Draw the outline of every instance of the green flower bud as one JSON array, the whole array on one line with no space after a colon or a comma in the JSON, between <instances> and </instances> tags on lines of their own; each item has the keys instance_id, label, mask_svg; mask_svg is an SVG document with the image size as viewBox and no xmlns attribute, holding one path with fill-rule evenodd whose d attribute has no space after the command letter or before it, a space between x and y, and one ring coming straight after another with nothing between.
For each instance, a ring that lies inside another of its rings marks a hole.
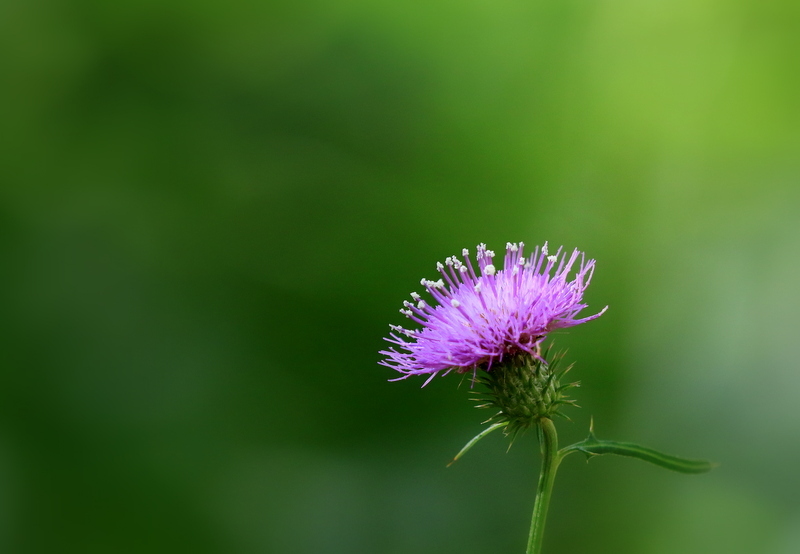
<instances>
[{"instance_id":1,"label":"green flower bud","mask_svg":"<svg viewBox=\"0 0 800 554\"><path fill-rule=\"evenodd\" d=\"M567 398L565 390L579 383L560 384L560 380L569 369L561 370L557 367L562 355L553 356L553 361L549 362L542 358L538 359L525 352L519 352L490 367L492 368L482 373L479 380L487 389L482 396L484 402L483 406L500 410L491 420L507 422L506 433L513 434L536 425L539 420L545 418L551 419L556 415L562 415L559 410L564 405L574 405L574 401Z\"/></svg>"}]
</instances>

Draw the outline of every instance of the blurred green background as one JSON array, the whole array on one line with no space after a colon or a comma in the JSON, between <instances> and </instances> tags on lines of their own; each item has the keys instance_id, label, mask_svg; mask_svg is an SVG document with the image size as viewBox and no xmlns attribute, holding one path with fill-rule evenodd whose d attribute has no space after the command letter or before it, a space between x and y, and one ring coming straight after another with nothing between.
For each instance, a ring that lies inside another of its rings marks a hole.
<instances>
[{"instance_id":1,"label":"blurred green background","mask_svg":"<svg viewBox=\"0 0 800 554\"><path fill-rule=\"evenodd\" d=\"M709 476L679 476L630 459L567 460L559 473L545 544L546 553L800 553L800 374L797 363L800 257L800 3L788 1L587 2L583 0L256 2L10 0L0 3L0 221L2 316L0 404L0 551L12 553L217 553L514 554L524 550L538 466L535 436L529 433L508 452L502 436L491 436L450 469L444 466L488 415L474 410L457 378L386 383L395 374L376 363L389 323L401 323L400 303L445 257L482 242L499 251L508 240L579 247L599 262L587 299L592 310L611 306L603 318L555 337L582 383L572 423L558 423L563 444L583 438L593 415L599 437L641 442L679 455L711 458L723 464Z\"/></svg>"}]
</instances>

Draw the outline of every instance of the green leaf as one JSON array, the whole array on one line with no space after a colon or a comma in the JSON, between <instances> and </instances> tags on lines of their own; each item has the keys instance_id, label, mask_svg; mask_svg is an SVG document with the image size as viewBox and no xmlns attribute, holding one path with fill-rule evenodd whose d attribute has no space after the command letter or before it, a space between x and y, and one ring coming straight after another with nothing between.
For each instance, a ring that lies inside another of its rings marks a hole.
<instances>
[{"instance_id":1,"label":"green leaf","mask_svg":"<svg viewBox=\"0 0 800 554\"><path fill-rule=\"evenodd\" d=\"M506 421L493 424L470 440L447 465L448 468L459 459L480 440L493 431L502 427L504 427L509 423Z\"/></svg>"},{"instance_id":2,"label":"green leaf","mask_svg":"<svg viewBox=\"0 0 800 554\"><path fill-rule=\"evenodd\" d=\"M572 452L579 451L587 455L587 460L597 455L612 454L636 458L643 460L673 471L689 474L698 474L707 472L719 465L708 461L683 458L663 453L650 448L632 443L602 440L596 438L591 427L589 435L585 440L562 449L560 453L562 458Z\"/></svg>"}]
</instances>

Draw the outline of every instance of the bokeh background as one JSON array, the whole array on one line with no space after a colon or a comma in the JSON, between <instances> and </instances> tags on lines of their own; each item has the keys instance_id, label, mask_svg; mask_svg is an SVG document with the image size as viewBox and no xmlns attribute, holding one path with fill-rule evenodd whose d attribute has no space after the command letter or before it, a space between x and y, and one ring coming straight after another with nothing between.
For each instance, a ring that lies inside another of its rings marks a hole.
<instances>
[{"instance_id":1,"label":"bokeh background","mask_svg":"<svg viewBox=\"0 0 800 554\"><path fill-rule=\"evenodd\" d=\"M555 337L583 384L571 422L558 423L563 444L584 438L591 415L600 437L636 441L681 455L714 459L723 465L708 476L682 476L630 459L566 460L560 472L545 540L546 553L800 553L800 374L797 361L800 258L800 3L788 0L682 0L667 2L587 0L215 2L10 0L0 3L0 300L0 551L12 553L202 553L497 554L523 552L538 468L535 435L526 435L507 453L504 438L492 435L450 469L444 465L488 416L474 409L456 378L386 382L394 374L377 363L389 323L401 323L400 303L445 257L482 242L499 251L508 240L579 247L599 262L587 299L593 310L611 306L603 318Z\"/></svg>"}]
</instances>

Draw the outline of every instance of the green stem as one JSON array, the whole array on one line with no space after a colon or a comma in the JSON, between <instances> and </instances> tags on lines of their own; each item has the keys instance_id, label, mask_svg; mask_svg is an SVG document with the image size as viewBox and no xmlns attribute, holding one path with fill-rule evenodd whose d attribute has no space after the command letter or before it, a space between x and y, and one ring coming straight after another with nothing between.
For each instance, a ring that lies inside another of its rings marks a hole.
<instances>
[{"instance_id":1,"label":"green stem","mask_svg":"<svg viewBox=\"0 0 800 554\"><path fill-rule=\"evenodd\" d=\"M538 428L542 461L527 547L526 554L540 554L541 550L546 519L555 476L562 457L558 451L558 442L556 430L552 420L543 417L539 422Z\"/></svg>"}]
</instances>

